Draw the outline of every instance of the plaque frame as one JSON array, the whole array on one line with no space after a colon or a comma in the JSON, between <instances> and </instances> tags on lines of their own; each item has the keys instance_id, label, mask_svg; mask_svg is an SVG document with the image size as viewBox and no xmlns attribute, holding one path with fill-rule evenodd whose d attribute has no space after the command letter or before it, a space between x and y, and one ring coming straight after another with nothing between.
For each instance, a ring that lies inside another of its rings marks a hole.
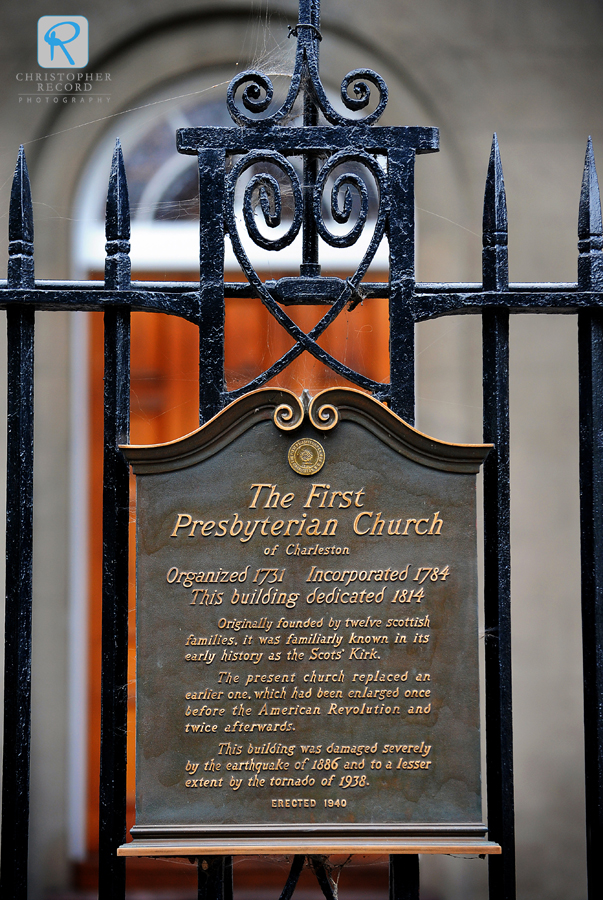
<instances>
[{"instance_id":1,"label":"plaque frame","mask_svg":"<svg viewBox=\"0 0 603 900\"><path fill-rule=\"evenodd\" d=\"M244 396L227 407L193 433L166 444L139 446L125 445L120 448L137 476L171 473L197 465L219 454L257 425L271 420L279 431L294 437L303 426L310 426L316 436L327 435L341 423L348 422L361 427L400 456L429 469L466 475L476 474L492 445L448 443L428 436L414 428L369 395L352 388L333 388L322 391L312 399L305 393L300 399L287 389L264 388ZM191 823L136 824L131 831L133 840L117 849L120 856L197 856L201 854L331 853L348 852L377 854L384 853L463 853L483 855L500 853L500 845L486 839L487 827L482 821L421 823L326 822L272 823L265 821L241 824ZM301 474L305 485L313 479Z\"/></svg>"}]
</instances>

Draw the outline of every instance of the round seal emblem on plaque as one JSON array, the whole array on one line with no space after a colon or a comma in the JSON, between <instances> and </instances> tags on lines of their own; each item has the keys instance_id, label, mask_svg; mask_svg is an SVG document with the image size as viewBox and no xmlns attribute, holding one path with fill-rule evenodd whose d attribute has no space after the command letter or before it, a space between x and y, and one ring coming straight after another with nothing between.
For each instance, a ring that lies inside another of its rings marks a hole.
<instances>
[{"instance_id":1,"label":"round seal emblem on plaque","mask_svg":"<svg viewBox=\"0 0 603 900\"><path fill-rule=\"evenodd\" d=\"M312 475L318 472L322 467L325 461L325 454L324 449L320 443L315 440L308 438L302 438L291 445L288 454L288 462L292 469L299 474L304 475Z\"/></svg>"}]
</instances>

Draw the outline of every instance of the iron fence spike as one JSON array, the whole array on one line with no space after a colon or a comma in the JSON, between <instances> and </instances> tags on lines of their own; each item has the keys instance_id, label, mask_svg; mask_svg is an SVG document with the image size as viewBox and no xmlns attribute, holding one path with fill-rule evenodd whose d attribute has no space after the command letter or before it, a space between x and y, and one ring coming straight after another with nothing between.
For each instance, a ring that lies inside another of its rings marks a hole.
<instances>
[{"instance_id":1,"label":"iron fence spike","mask_svg":"<svg viewBox=\"0 0 603 900\"><path fill-rule=\"evenodd\" d=\"M34 283L33 241L34 237L33 212L29 174L23 145L21 145L19 151L12 184L9 208L9 225L8 229L9 247L8 279L11 286L32 287Z\"/></svg>"},{"instance_id":2,"label":"iron fence spike","mask_svg":"<svg viewBox=\"0 0 603 900\"><path fill-rule=\"evenodd\" d=\"M485 241L495 234L506 234L508 230L506 196L503 172L498 141L496 132L493 136L484 196L483 226L484 246L486 246Z\"/></svg>"},{"instance_id":3,"label":"iron fence spike","mask_svg":"<svg viewBox=\"0 0 603 900\"><path fill-rule=\"evenodd\" d=\"M484 290L508 290L508 228L506 196L503 172L496 132L493 137L486 181L484 197L482 242L483 246L482 257L483 284Z\"/></svg>"},{"instance_id":4,"label":"iron fence spike","mask_svg":"<svg viewBox=\"0 0 603 900\"><path fill-rule=\"evenodd\" d=\"M107 198L105 230L107 241L116 240L130 240L130 217L128 189L122 150L119 138L117 138L113 155Z\"/></svg>"},{"instance_id":5,"label":"iron fence spike","mask_svg":"<svg viewBox=\"0 0 603 900\"><path fill-rule=\"evenodd\" d=\"M117 138L113 155L107 197L105 224L106 245L105 280L108 287L118 289L127 289L130 284L131 269L130 256L130 217L128 189L122 150L119 138Z\"/></svg>"},{"instance_id":6,"label":"iron fence spike","mask_svg":"<svg viewBox=\"0 0 603 900\"><path fill-rule=\"evenodd\" d=\"M586 150L579 208L578 227L578 236L580 240L587 240L593 236L603 235L603 228L599 187L591 136L589 136Z\"/></svg>"},{"instance_id":7,"label":"iron fence spike","mask_svg":"<svg viewBox=\"0 0 603 900\"><path fill-rule=\"evenodd\" d=\"M603 290L603 227L599 186L591 137L589 136L587 144L581 189L578 220L578 285L584 290Z\"/></svg>"},{"instance_id":8,"label":"iron fence spike","mask_svg":"<svg viewBox=\"0 0 603 900\"><path fill-rule=\"evenodd\" d=\"M13 178L9 211L9 241L24 241L33 242L33 215L29 175L23 146L21 144Z\"/></svg>"}]
</instances>

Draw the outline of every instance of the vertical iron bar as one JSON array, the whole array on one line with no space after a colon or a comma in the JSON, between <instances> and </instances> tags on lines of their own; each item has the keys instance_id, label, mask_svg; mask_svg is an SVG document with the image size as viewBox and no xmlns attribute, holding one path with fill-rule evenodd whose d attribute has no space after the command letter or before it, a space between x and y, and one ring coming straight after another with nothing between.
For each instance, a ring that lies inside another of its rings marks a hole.
<instances>
[{"instance_id":1,"label":"vertical iron bar","mask_svg":"<svg viewBox=\"0 0 603 900\"><path fill-rule=\"evenodd\" d=\"M223 406L225 385L224 378L225 305L224 290L224 243L225 237L223 208L225 184L225 153L218 149L199 151L198 158L200 213L200 278L202 282L200 292L199 343L199 420L201 425L218 413ZM231 855L198 859L198 900L233 900L233 868Z\"/></svg>"},{"instance_id":2,"label":"vertical iron bar","mask_svg":"<svg viewBox=\"0 0 603 900\"><path fill-rule=\"evenodd\" d=\"M420 887L419 870L419 856L414 854L398 854L390 855L389 874L389 900L419 900Z\"/></svg>"},{"instance_id":3,"label":"vertical iron bar","mask_svg":"<svg viewBox=\"0 0 603 900\"><path fill-rule=\"evenodd\" d=\"M324 857L320 856L308 856L309 863L315 875L325 900L336 900L336 896L333 883L330 878L324 861Z\"/></svg>"},{"instance_id":4,"label":"vertical iron bar","mask_svg":"<svg viewBox=\"0 0 603 900\"><path fill-rule=\"evenodd\" d=\"M405 419L410 424L414 424L415 381L414 336L415 325L410 306L415 281L414 262L414 170L415 152L413 148L391 150L388 155L388 181L390 196L389 242L390 266L390 300L389 311L390 333L390 375L391 393L390 406L393 412Z\"/></svg>"},{"instance_id":5,"label":"vertical iron bar","mask_svg":"<svg viewBox=\"0 0 603 900\"><path fill-rule=\"evenodd\" d=\"M233 900L233 891L234 893L233 878L234 873L233 864L233 857L230 855L224 857L224 868L223 881L224 885L223 890L223 900Z\"/></svg>"},{"instance_id":6,"label":"vertical iron bar","mask_svg":"<svg viewBox=\"0 0 603 900\"><path fill-rule=\"evenodd\" d=\"M412 425L415 419L415 324L410 305L415 282L415 270L414 175L415 153L413 148L391 150L388 156L388 183L390 195L389 240L390 290L389 311L390 339L390 409ZM419 855L391 855L390 860L390 900L419 900Z\"/></svg>"},{"instance_id":7,"label":"vertical iron bar","mask_svg":"<svg viewBox=\"0 0 603 900\"><path fill-rule=\"evenodd\" d=\"M318 235L313 212L313 200L316 181L318 176L319 164L318 158L313 153L305 153L303 157L303 180L302 184L303 200L302 239L302 263L300 267L300 275L306 277L320 277L321 269L319 262ZM315 56L318 69L319 38L314 29L319 29L320 23L319 3L313 0L308 3L300 3L300 23L308 23L315 27L303 34L303 40L310 45L311 51ZM303 123L305 127L318 125L319 118L318 109L314 101L311 90L306 78L302 85L303 95Z\"/></svg>"},{"instance_id":8,"label":"vertical iron bar","mask_svg":"<svg viewBox=\"0 0 603 900\"><path fill-rule=\"evenodd\" d=\"M232 856L209 856L198 859L198 900L229 900L232 896Z\"/></svg>"},{"instance_id":9,"label":"vertical iron bar","mask_svg":"<svg viewBox=\"0 0 603 900\"><path fill-rule=\"evenodd\" d=\"M305 856L299 854L294 856L289 874L279 900L291 900L294 891L304 866L305 860Z\"/></svg>"},{"instance_id":10,"label":"vertical iron bar","mask_svg":"<svg viewBox=\"0 0 603 900\"><path fill-rule=\"evenodd\" d=\"M489 837L502 846L502 856L489 856L489 884L491 900L512 900L515 896L515 870L512 712L510 590L510 494L509 437L509 313L495 307L494 299L493 308L483 311L483 407L484 441L495 444L484 464L484 537L485 545L484 568L487 783ZM507 210L503 175L497 139L494 134L484 196L482 269L484 291L499 292L508 290Z\"/></svg>"},{"instance_id":11,"label":"vertical iron bar","mask_svg":"<svg viewBox=\"0 0 603 900\"><path fill-rule=\"evenodd\" d=\"M212 149L198 151L200 214L200 276L201 282L200 301L199 348L200 369L199 398L199 419L201 425L220 411L224 401L224 323L225 311L224 288L224 224L223 211L225 176L225 155L223 150Z\"/></svg>"},{"instance_id":12,"label":"vertical iron bar","mask_svg":"<svg viewBox=\"0 0 603 900\"><path fill-rule=\"evenodd\" d=\"M130 345L130 311L126 307L106 310L104 317L104 419L102 629L101 726L99 837L99 897L114 900L125 897L125 860L116 856L117 847L126 839L127 671L128 617L129 468L118 446L129 441ZM130 286L130 222L128 192L121 147L118 140L113 156L106 208L106 240L105 287L117 292Z\"/></svg>"},{"instance_id":13,"label":"vertical iron bar","mask_svg":"<svg viewBox=\"0 0 603 900\"><path fill-rule=\"evenodd\" d=\"M603 896L603 858L601 852L603 841L603 398L603 317L600 310L579 312L578 318L579 369L580 459L582 601L586 809L588 897L592 900ZM578 281L580 290L603 292L603 229L599 190L592 145L589 137L586 154L580 201L578 229Z\"/></svg>"},{"instance_id":14,"label":"vertical iron bar","mask_svg":"<svg viewBox=\"0 0 603 900\"><path fill-rule=\"evenodd\" d=\"M31 713L31 653L33 517L33 416L34 311L17 305L7 309L8 360L7 365L7 449L6 580L4 705L4 752L3 759L1 865L0 894L22 900L27 897ZM29 179L24 152L21 146L14 176L9 209L9 243L8 288L34 287L33 218Z\"/></svg>"}]
</instances>

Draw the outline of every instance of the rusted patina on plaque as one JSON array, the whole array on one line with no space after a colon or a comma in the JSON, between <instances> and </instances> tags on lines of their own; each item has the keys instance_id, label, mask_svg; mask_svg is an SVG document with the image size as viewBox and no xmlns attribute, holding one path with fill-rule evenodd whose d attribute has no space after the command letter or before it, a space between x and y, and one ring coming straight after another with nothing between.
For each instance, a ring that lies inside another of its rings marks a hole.
<instances>
[{"instance_id":1,"label":"rusted patina on plaque","mask_svg":"<svg viewBox=\"0 0 603 900\"><path fill-rule=\"evenodd\" d=\"M137 727L135 839L262 836L483 836L480 772L477 625L475 476L489 447L445 444L417 432L370 397L355 390L334 389L317 396L307 410L287 391L261 390L238 401L192 435L164 446L123 448L137 475ZM317 473L296 472L291 463L291 446L315 448L311 460L293 451L300 468L317 464L316 443L325 456Z\"/></svg>"}]
</instances>

